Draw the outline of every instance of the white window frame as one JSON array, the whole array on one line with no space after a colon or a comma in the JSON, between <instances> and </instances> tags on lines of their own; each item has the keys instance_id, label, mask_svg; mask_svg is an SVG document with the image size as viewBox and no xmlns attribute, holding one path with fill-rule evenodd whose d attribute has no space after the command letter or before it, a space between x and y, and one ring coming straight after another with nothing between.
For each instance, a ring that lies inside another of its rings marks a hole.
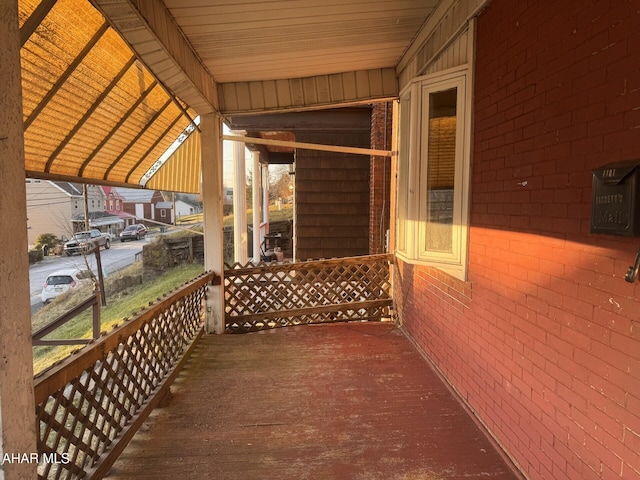
<instances>
[{"instance_id":1,"label":"white window frame","mask_svg":"<svg viewBox=\"0 0 640 480\"><path fill-rule=\"evenodd\" d=\"M472 98L471 92L472 84L470 67L464 66L417 78L400 93L400 109L398 178L397 247L397 256L408 262L436 267L463 281L467 280L468 235L469 223ZM426 163L428 148L427 144L429 111L429 94L450 89L457 88L455 180L454 184L453 251L449 253L426 250L427 209ZM410 109L408 113L401 110L408 105ZM406 194L406 206L400 197Z\"/></svg>"}]
</instances>

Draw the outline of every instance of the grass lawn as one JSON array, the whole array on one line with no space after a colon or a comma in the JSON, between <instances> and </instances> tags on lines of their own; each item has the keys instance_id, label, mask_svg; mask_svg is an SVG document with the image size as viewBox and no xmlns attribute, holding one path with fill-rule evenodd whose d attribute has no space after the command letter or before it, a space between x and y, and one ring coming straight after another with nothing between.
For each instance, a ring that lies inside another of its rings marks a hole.
<instances>
[{"instance_id":1,"label":"grass lawn","mask_svg":"<svg viewBox=\"0 0 640 480\"><path fill-rule=\"evenodd\" d=\"M269 210L269 220L273 222L285 220L293 220L293 204L283 204L280 210L276 205L270 205ZM203 215L202 213L180 217L180 225L184 225L192 223L199 223L203 221ZM234 214L223 217L223 226L233 226L234 218ZM250 208L247 212L247 223L252 225L253 219L253 212Z\"/></svg>"},{"instance_id":2,"label":"grass lawn","mask_svg":"<svg viewBox=\"0 0 640 480\"><path fill-rule=\"evenodd\" d=\"M125 317L131 317L143 307L179 286L203 273L203 266L198 264L188 264L171 269L144 283L132 286L111 296L107 297L107 307L101 307L101 331L108 332L120 325ZM71 308L90 296L92 287L88 285L66 293L34 314L32 318L33 332L47 324ZM89 309L47 336L48 339L92 338L92 313ZM74 350L79 349L81 345L76 346L38 347L33 348L34 373L38 373L56 362L65 358ZM142 263L132 266L107 279L107 283L119 277L129 275L134 276L142 274Z\"/></svg>"}]
</instances>

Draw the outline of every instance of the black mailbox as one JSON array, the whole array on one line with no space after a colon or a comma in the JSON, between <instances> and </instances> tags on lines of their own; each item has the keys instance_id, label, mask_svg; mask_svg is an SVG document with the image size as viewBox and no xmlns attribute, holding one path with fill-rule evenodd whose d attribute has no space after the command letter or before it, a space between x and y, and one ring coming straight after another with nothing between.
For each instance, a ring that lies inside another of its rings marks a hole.
<instances>
[{"instance_id":1,"label":"black mailbox","mask_svg":"<svg viewBox=\"0 0 640 480\"><path fill-rule=\"evenodd\" d=\"M635 236L640 235L640 200L638 196L640 189L640 160L633 160L608 164L593 171L592 211L591 218L591 233L600 233L627 236Z\"/></svg>"}]
</instances>

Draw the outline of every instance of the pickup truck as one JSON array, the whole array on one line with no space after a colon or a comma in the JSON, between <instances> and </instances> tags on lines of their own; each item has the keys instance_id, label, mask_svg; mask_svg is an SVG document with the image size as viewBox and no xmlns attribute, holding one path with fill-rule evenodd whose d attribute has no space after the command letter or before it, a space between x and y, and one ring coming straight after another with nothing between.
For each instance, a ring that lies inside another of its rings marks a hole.
<instances>
[{"instance_id":1,"label":"pickup truck","mask_svg":"<svg viewBox=\"0 0 640 480\"><path fill-rule=\"evenodd\" d=\"M90 229L92 230L79 232L75 233L72 239L68 241L64 244L64 251L69 256L89 251L94 247L103 247L108 250L110 247L111 238L109 234L104 234L96 229Z\"/></svg>"}]
</instances>

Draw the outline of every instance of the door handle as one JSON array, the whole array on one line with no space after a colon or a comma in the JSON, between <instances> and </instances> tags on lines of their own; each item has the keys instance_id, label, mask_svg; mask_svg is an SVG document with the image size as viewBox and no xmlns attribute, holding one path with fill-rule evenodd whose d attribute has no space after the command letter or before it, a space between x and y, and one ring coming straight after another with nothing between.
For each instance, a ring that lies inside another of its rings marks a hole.
<instances>
[{"instance_id":1,"label":"door handle","mask_svg":"<svg viewBox=\"0 0 640 480\"><path fill-rule=\"evenodd\" d=\"M636 255L636 257L634 265L629 267L627 272L625 276L625 280L630 283L632 283L637 279L640 267L640 249L639 249Z\"/></svg>"}]
</instances>

